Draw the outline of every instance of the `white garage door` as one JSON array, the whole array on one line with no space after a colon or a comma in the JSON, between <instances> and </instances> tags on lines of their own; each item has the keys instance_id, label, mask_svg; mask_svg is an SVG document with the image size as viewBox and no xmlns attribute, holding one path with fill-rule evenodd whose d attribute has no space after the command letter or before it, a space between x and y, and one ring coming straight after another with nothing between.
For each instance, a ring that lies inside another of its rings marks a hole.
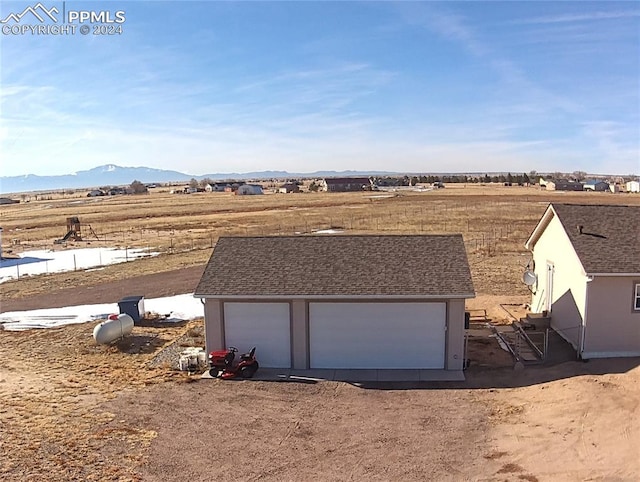
<instances>
[{"instance_id":1,"label":"white garage door","mask_svg":"<svg viewBox=\"0 0 640 482\"><path fill-rule=\"evenodd\" d=\"M289 303L235 303L225 302L224 307L224 325L226 346L236 346L241 353L248 352L254 345L256 348L256 355L261 367L289 368L291 364L290 319Z\"/></svg>"},{"instance_id":2,"label":"white garage door","mask_svg":"<svg viewBox=\"0 0 640 482\"><path fill-rule=\"evenodd\" d=\"M444 368L446 312L445 303L309 303L310 368L349 368L438 369Z\"/></svg>"}]
</instances>

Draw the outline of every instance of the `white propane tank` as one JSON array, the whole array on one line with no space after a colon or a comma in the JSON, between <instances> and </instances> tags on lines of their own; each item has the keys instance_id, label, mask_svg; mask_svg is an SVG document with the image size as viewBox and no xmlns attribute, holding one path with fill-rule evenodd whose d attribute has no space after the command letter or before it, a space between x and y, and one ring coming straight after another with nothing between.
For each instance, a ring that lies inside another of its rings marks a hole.
<instances>
[{"instance_id":1,"label":"white propane tank","mask_svg":"<svg viewBox=\"0 0 640 482\"><path fill-rule=\"evenodd\" d=\"M107 318L109 319L97 325L93 331L93 337L98 344L108 344L131 333L134 326L133 318L127 314L113 314Z\"/></svg>"}]
</instances>

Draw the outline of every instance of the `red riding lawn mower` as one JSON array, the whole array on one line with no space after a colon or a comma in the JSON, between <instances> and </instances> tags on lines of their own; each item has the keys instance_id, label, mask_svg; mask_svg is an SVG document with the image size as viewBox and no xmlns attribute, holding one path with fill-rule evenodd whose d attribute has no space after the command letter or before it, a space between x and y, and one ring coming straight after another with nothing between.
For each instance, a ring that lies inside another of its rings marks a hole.
<instances>
[{"instance_id":1,"label":"red riding lawn mower","mask_svg":"<svg viewBox=\"0 0 640 482\"><path fill-rule=\"evenodd\" d=\"M212 351L209 355L209 362L210 368L209 372L210 376L214 378L231 379L239 376L243 378L252 378L258 369L259 365L255 357L256 346L252 348L249 353L241 354L239 363L234 364L235 356L238 351L236 347L230 347L226 350Z\"/></svg>"}]
</instances>

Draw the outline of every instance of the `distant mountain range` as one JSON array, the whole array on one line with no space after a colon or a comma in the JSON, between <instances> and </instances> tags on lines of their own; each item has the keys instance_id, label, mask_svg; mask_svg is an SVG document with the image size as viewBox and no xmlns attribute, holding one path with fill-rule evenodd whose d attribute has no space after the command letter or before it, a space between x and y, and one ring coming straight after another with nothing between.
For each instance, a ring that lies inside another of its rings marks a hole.
<instances>
[{"instance_id":1,"label":"distant mountain range","mask_svg":"<svg viewBox=\"0 0 640 482\"><path fill-rule=\"evenodd\" d=\"M12 193L66 189L87 189L108 186L128 185L135 180L145 183L187 182L193 178L200 180L206 178L217 180L233 179L237 180L258 179L315 178L342 176L391 175L396 173L381 171L320 171L308 173L290 173L286 171L266 171L242 173L218 173L196 176L175 171L143 167L123 167L109 164L71 174L50 176L40 176L31 174L20 176L0 176L0 193Z\"/></svg>"}]
</instances>

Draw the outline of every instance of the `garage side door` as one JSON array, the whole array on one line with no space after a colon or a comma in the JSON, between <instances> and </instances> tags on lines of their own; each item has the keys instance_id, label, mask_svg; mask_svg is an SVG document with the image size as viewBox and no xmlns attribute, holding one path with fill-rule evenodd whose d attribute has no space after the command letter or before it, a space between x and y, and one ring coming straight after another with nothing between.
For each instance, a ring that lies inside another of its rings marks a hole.
<instances>
[{"instance_id":1,"label":"garage side door","mask_svg":"<svg viewBox=\"0 0 640 482\"><path fill-rule=\"evenodd\" d=\"M446 303L309 303L309 314L310 364L311 368L348 368L439 369L444 368L446 312Z\"/></svg>"},{"instance_id":2,"label":"garage side door","mask_svg":"<svg viewBox=\"0 0 640 482\"><path fill-rule=\"evenodd\" d=\"M290 368L291 362L290 316L288 303L246 303L224 302L224 325L226 346L236 346L242 354L248 351L256 345L256 355L261 367Z\"/></svg>"}]
</instances>

